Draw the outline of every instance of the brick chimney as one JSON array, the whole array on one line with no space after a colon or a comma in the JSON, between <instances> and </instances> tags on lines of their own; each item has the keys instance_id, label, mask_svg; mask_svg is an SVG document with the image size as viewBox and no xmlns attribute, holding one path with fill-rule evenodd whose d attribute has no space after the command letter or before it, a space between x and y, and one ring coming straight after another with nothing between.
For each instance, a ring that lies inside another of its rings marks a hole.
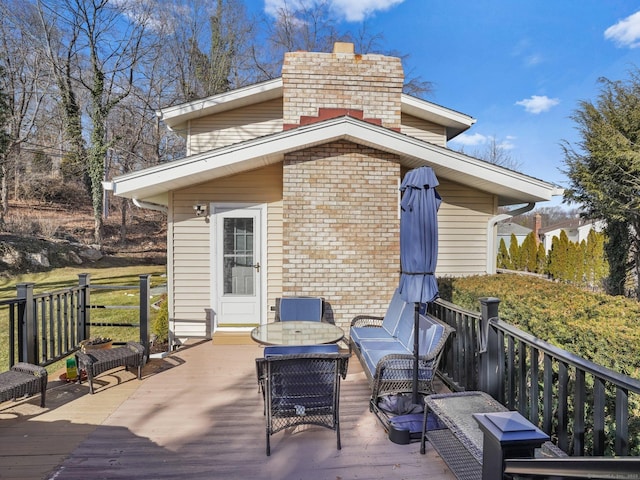
<instances>
[{"instance_id":1,"label":"brick chimney","mask_svg":"<svg viewBox=\"0 0 640 480\"><path fill-rule=\"evenodd\" d=\"M539 244L541 240L540 236L541 224L541 215L538 213L536 213L535 216L534 231L534 235L537 246Z\"/></svg>"},{"instance_id":2,"label":"brick chimney","mask_svg":"<svg viewBox=\"0 0 640 480\"><path fill-rule=\"evenodd\" d=\"M397 285L399 253L398 183L401 176L401 164L397 155L345 140L338 140L302 148L284 155L282 179L282 295L307 295L325 297L330 303L330 314L336 324L348 330L351 319L362 312L363 305L383 312ZM336 44L333 53L294 52L286 54L283 67L283 104L285 129L294 129L307 124L347 115L390 128L399 128L403 77L400 59L378 55L358 55L353 53L353 44ZM365 278L374 280L354 283L353 278Z\"/></svg>"},{"instance_id":3,"label":"brick chimney","mask_svg":"<svg viewBox=\"0 0 640 480\"><path fill-rule=\"evenodd\" d=\"M337 42L332 53L302 52L302 51L286 53L282 69L284 129L289 129L302 125L339 116L348 115L390 128L399 130L401 118L401 98L404 76L400 59L377 54L355 55L353 44Z\"/></svg>"}]
</instances>

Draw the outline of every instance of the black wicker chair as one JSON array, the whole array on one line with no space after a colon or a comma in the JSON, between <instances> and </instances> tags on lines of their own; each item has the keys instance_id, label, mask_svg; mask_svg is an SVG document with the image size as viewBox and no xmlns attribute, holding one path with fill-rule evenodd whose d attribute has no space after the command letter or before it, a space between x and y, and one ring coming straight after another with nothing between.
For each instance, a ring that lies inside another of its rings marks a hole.
<instances>
[{"instance_id":1,"label":"black wicker chair","mask_svg":"<svg viewBox=\"0 0 640 480\"><path fill-rule=\"evenodd\" d=\"M346 378L349 355L336 353L300 353L288 355L278 355L255 359L258 381L264 393L266 425L266 454L270 456L270 436L284 429L301 425L318 425L334 430L337 436L337 448L341 449L339 422L339 406L340 378Z\"/></svg>"}]
</instances>

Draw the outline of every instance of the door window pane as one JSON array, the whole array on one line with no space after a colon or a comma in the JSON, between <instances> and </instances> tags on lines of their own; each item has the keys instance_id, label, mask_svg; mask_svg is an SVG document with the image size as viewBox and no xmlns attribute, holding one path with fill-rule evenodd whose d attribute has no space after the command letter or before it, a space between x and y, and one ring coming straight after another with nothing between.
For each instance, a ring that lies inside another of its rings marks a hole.
<instances>
[{"instance_id":1,"label":"door window pane","mask_svg":"<svg viewBox=\"0 0 640 480\"><path fill-rule=\"evenodd\" d=\"M254 290L256 269L254 260L253 239L253 218L224 218L223 245L223 282L225 295L254 295Z\"/></svg>"}]
</instances>

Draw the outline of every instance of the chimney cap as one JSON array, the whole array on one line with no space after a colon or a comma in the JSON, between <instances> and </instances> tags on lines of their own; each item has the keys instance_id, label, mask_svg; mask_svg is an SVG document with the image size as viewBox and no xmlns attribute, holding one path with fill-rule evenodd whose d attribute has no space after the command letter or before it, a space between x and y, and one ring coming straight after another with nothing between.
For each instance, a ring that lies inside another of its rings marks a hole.
<instances>
[{"instance_id":1,"label":"chimney cap","mask_svg":"<svg viewBox=\"0 0 640 480\"><path fill-rule=\"evenodd\" d=\"M353 54L354 52L354 45L353 43L343 42L335 42L334 44L333 53L338 53Z\"/></svg>"}]
</instances>

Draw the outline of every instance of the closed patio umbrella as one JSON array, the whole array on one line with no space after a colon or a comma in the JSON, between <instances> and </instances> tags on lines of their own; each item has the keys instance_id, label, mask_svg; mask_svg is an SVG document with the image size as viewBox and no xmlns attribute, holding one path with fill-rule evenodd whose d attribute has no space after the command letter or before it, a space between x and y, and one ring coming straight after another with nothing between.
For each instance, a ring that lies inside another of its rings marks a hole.
<instances>
[{"instance_id":1,"label":"closed patio umbrella","mask_svg":"<svg viewBox=\"0 0 640 480\"><path fill-rule=\"evenodd\" d=\"M438 250L438 238L437 213L441 203L441 198L435 189L439 183L431 167L420 167L408 172L405 176L400 188L402 195L401 205L400 238L401 273L399 288L401 297L407 302L415 304L414 346L415 359L413 367L413 383L412 402L418 404L418 389L419 325L419 304L433 302L439 295L435 273Z\"/></svg>"}]
</instances>

